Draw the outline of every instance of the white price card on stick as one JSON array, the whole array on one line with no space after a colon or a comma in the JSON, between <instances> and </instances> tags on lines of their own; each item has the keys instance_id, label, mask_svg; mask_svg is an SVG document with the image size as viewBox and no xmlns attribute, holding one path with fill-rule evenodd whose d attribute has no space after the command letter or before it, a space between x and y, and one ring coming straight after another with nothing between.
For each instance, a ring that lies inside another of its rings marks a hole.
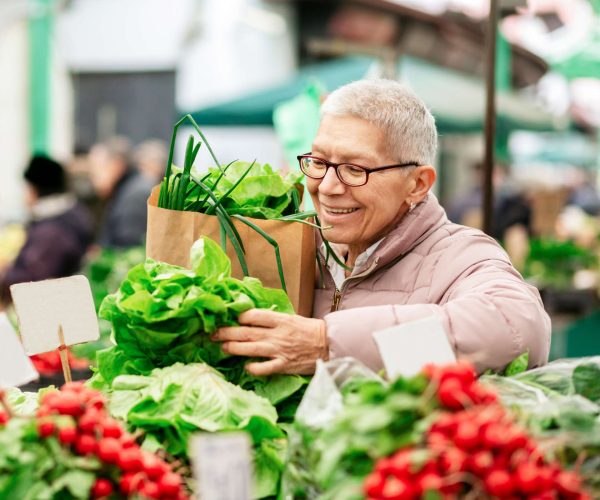
<instances>
[{"instance_id":1,"label":"white price card on stick","mask_svg":"<svg viewBox=\"0 0 600 500\"><path fill-rule=\"evenodd\" d=\"M374 332L373 337L381 355L388 378L392 379L401 376L413 376L420 372L423 367L428 364L447 364L456 362L456 358L440 319L435 315Z\"/></svg>"},{"instance_id":2,"label":"white price card on stick","mask_svg":"<svg viewBox=\"0 0 600 500\"><path fill-rule=\"evenodd\" d=\"M249 500L253 498L252 491L252 478L251 445L249 437L244 431L218 434L199 434L193 437L190 444L192 456L193 471L198 484L199 498L203 500Z\"/></svg>"},{"instance_id":3,"label":"white price card on stick","mask_svg":"<svg viewBox=\"0 0 600 500\"><path fill-rule=\"evenodd\" d=\"M0 313L0 388L4 388L17 387L28 383L39 378L39 374L35 369L30 359L25 353L22 345L17 334L5 313Z\"/></svg>"},{"instance_id":4,"label":"white price card on stick","mask_svg":"<svg viewBox=\"0 0 600 500\"><path fill-rule=\"evenodd\" d=\"M60 338L62 334L66 346L95 340L99 339L99 327L89 282L85 276L78 275L69 277L35 282L15 284L10 287L13 302L19 323L20 333L26 352L31 355L52 351L62 346L63 342Z\"/></svg>"}]
</instances>

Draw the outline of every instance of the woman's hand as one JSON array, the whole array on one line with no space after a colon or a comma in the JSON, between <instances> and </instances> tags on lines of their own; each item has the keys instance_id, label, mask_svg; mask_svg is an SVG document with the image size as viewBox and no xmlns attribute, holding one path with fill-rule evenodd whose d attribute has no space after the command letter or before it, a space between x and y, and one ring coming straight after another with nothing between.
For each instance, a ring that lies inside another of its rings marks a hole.
<instances>
[{"instance_id":1,"label":"woman's hand","mask_svg":"<svg viewBox=\"0 0 600 500\"><path fill-rule=\"evenodd\" d=\"M297 315L291 315L263 309L252 309L241 314L238 319L240 326L220 328L211 338L216 341L223 342L222 349L228 354L252 357L267 358L266 361L249 363L246 368L249 373L256 376L263 376L277 373L294 374L314 374L317 359L328 360L328 347L325 320L307 318Z\"/></svg>"}]
</instances>

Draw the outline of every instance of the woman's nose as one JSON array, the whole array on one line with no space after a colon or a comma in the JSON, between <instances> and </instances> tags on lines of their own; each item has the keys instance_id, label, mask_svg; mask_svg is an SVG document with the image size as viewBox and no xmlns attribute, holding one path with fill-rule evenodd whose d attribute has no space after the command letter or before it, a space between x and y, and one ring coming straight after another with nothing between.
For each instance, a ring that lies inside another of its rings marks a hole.
<instances>
[{"instance_id":1,"label":"woman's nose","mask_svg":"<svg viewBox=\"0 0 600 500\"><path fill-rule=\"evenodd\" d=\"M322 193L327 195L342 194L346 191L346 187L338 178L334 168L330 166L327 170L325 177L322 179L318 189Z\"/></svg>"}]
</instances>

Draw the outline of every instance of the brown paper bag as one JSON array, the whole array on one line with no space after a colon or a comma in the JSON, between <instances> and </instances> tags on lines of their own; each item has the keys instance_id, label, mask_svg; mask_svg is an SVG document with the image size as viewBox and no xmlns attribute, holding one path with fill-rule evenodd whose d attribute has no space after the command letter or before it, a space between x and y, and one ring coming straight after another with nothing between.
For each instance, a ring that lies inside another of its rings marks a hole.
<instances>
[{"instance_id":1,"label":"brown paper bag","mask_svg":"<svg viewBox=\"0 0 600 500\"><path fill-rule=\"evenodd\" d=\"M189 267L189 251L194 242L202 236L206 236L220 243L220 227L217 217L198 213L164 209L157 206L160 188L158 185L153 190L148 202L148 217L146 247L147 257L172 264ZM297 313L309 317L312 313L315 273L315 248L314 229L308 225L296 222L285 222L268 220L248 219L278 241L288 295ZM258 278L266 287L281 288L274 249L262 236L240 221L234 219L234 224L238 231L246 252L245 256L249 275ZM232 263L232 273L234 277L241 279L243 275L238 259L229 239L227 239L227 253Z\"/></svg>"}]
</instances>

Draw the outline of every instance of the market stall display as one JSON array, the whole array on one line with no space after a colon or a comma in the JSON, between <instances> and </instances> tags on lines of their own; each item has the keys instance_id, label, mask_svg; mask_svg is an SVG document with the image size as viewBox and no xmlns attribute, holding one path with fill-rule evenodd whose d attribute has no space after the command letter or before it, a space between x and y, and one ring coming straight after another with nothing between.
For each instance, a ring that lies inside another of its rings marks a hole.
<instances>
[{"instance_id":1,"label":"market stall display","mask_svg":"<svg viewBox=\"0 0 600 500\"><path fill-rule=\"evenodd\" d=\"M231 262L215 241L203 237L192 246L190 256L192 270L148 259L132 268L116 293L108 296L101 305L100 316L112 323L115 345L98 353L98 368L90 384L109 394L111 412L126 422L134 430L140 429L146 432L145 445L153 449L164 449L185 461L189 458L188 441L193 432L244 430L250 434L254 443L255 493L260 498L276 494L285 459L285 434L278 425L278 411L284 421L292 418L307 380L302 376L283 375L268 377L252 377L243 370L245 359L225 354L219 344L210 341L210 335L220 326L234 325L239 314L253 307L273 308L278 311L291 313L293 309L284 291L264 288L258 279L247 277L241 280L231 277Z\"/></svg>"},{"instance_id":2,"label":"market stall display","mask_svg":"<svg viewBox=\"0 0 600 500\"><path fill-rule=\"evenodd\" d=\"M0 413L0 497L28 499L51 498L77 499L98 498L158 498L180 500L189 498L182 476L169 464L154 454L142 450L135 441L135 437L127 433L120 424L109 416L105 406L105 397L97 391L87 388L81 383L69 383L60 390L49 389L40 394L39 407L32 416L17 416L10 418L4 413Z\"/></svg>"},{"instance_id":3,"label":"market stall display","mask_svg":"<svg viewBox=\"0 0 600 500\"><path fill-rule=\"evenodd\" d=\"M554 457L546 454L544 440L539 440L502 405L491 387L477 380L473 368L466 363L460 362L454 365L426 367L421 374L411 378L399 378L388 383L370 374L347 378L339 374L339 362L328 368L322 364L307 392L307 404L300 407L291 437L290 461L286 469L284 483L286 498L366 498L391 499L444 498L592 498L579 473L567 470ZM340 400L337 407L326 404L329 398ZM344 362L353 365L355 361L349 359Z\"/></svg>"}]
</instances>

